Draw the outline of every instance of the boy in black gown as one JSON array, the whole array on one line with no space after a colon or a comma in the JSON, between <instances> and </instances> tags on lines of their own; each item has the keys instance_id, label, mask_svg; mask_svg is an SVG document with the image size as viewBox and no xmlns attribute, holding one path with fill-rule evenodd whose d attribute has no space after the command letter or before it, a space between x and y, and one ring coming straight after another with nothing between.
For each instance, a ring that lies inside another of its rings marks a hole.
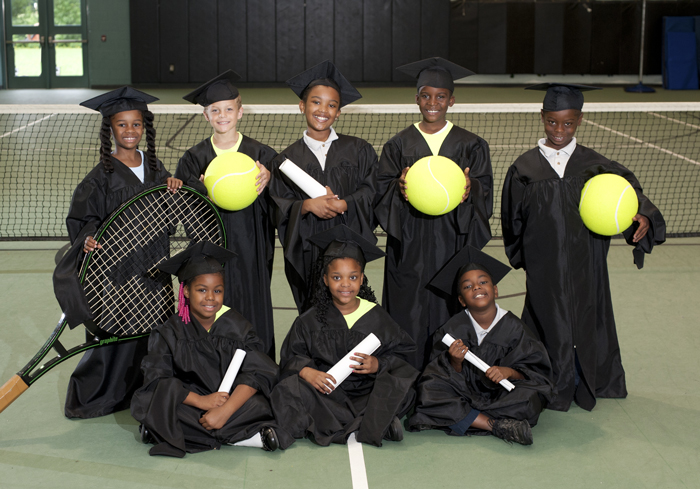
<instances>
[{"instance_id":1,"label":"boy in black gown","mask_svg":"<svg viewBox=\"0 0 700 489\"><path fill-rule=\"evenodd\" d=\"M278 428L268 401L270 393L278 378L278 366L263 352L263 346L250 323L233 309L223 306L224 288L223 264L230 261L232 252L208 242L200 242L160 264L159 269L177 275L180 282L179 312L151 332L147 355L143 360L144 385L134 394L130 412L142 425L140 429L143 443L154 443L149 454L182 457L186 454L220 448L222 444L257 447L269 451L290 446L294 439ZM237 349L245 350L246 355L235 379L232 393L217 391Z\"/></svg>"},{"instance_id":2,"label":"boy in black gown","mask_svg":"<svg viewBox=\"0 0 700 489\"><path fill-rule=\"evenodd\" d=\"M509 169L504 182L501 213L505 250L512 266L527 271L527 293L522 319L542 340L550 355L555 385L555 397L548 407L552 409L566 411L573 400L584 409L591 410L599 397L624 398L627 394L612 306L606 259L610 243L610 237L597 235L583 225L578 209L582 189L589 178L602 173L612 173L624 177L636 191L640 207L632 226L622 234L633 249L634 262L640 269L643 265L644 254L665 240L665 222L660 212L642 192L641 186L630 170L579 144L574 137L577 127L582 123L583 91L594 87L551 83L533 86L529 89L546 90L541 117L546 135L536 147L520 156Z\"/></svg>"},{"instance_id":3,"label":"boy in black gown","mask_svg":"<svg viewBox=\"0 0 700 489\"><path fill-rule=\"evenodd\" d=\"M397 69L418 78L416 100L423 120L401 131L384 145L379 162L377 199L375 210L378 222L387 233L387 248L382 305L397 323L409 333L418 347L408 360L420 371L428 361L430 349L430 335L455 312L449 309L450 297L426 286L449 258L468 244L480 249L491 239L488 220L492 212L492 171L488 144L480 137L454 125L446 119L448 108L454 105L454 79L472 75L470 71L441 58L431 58L402 66ZM439 216L429 216L415 209L407 202L405 176L409 168L419 160L432 155L441 155L454 161L465 173L467 183L462 201L452 212Z\"/></svg>"},{"instance_id":4,"label":"boy in black gown","mask_svg":"<svg viewBox=\"0 0 700 489\"><path fill-rule=\"evenodd\" d=\"M381 250L342 224L312 237L311 241L323 251L317 262L312 307L296 319L285 340L281 352L281 380L272 393L272 406L280 425L295 438L307 437L317 444L327 446L331 443L345 444L351 433L357 431L357 441L381 447L383 439L401 441L403 434L399 420L412 406L415 396L414 384L419 372L405 361L406 355L416 349L413 341L378 305L364 275L365 263L384 255ZM351 359L359 362L346 380L336 387L337 380L326 372L372 332L382 344L372 355L354 353Z\"/></svg>"},{"instance_id":5,"label":"boy in black gown","mask_svg":"<svg viewBox=\"0 0 700 489\"><path fill-rule=\"evenodd\" d=\"M123 87L84 101L81 105L100 112L102 119L100 131L100 163L88 173L74 191L66 221L67 230L72 245L57 266L53 277L55 294L71 328L84 323L98 313L89 309L78 274L84 254L92 251L101 252L94 237L104 220L124 202L150 187L166 183L171 191L176 191L183 184L180 180L173 178L156 156L154 118L147 105L159 99L129 87ZM147 350L147 338L108 345L86 351L69 379L64 412L68 418L91 418L105 415L128 408L132 394L143 383L139 365ZM146 276L137 278L143 287L159 288L165 285ZM166 253L168 248L167 237L152 244ZM148 149L144 152L137 149L145 132ZM113 305L105 297L102 307L108 309ZM86 332L86 341L93 341L94 337Z\"/></svg>"},{"instance_id":6,"label":"boy in black gown","mask_svg":"<svg viewBox=\"0 0 700 489\"><path fill-rule=\"evenodd\" d=\"M227 249L235 252L236 256L226 268L226 291L225 304L237 310L253 324L267 354L275 360L274 326L270 286L274 254L274 223L270 211L270 199L266 186L270 178L269 165L277 153L271 148L238 132L237 126L243 115L242 101L238 89L232 84L241 77L229 69L182 98L204 107L204 116L214 130L214 134L186 151L179 162L174 175L188 185L206 195L207 191L201 180L210 162L219 155L231 152L244 153L252 158L260 170L256 183L259 196L251 205L238 211L219 209L227 236Z\"/></svg>"},{"instance_id":7,"label":"boy in black gown","mask_svg":"<svg viewBox=\"0 0 700 489\"><path fill-rule=\"evenodd\" d=\"M551 367L546 349L531 331L513 314L499 307L495 301L498 296L497 283L511 270L507 266L474 248L468 246L454 256L430 284L448 293L456 289L461 306L465 308L437 330L433 337L432 359L418 381L415 413L406 422L408 430L440 429L451 435L480 434L491 434L507 441L528 445L532 444L531 426L535 425L552 392ZM469 350L491 367L484 373L463 358ZM510 380L516 387L510 393L499 382L504 379ZM446 333L456 339L449 348L441 341Z\"/></svg>"},{"instance_id":8,"label":"boy in black gown","mask_svg":"<svg viewBox=\"0 0 700 489\"><path fill-rule=\"evenodd\" d=\"M340 117L341 107L361 98L360 94L330 61L325 61L289 79L286 83L301 99L299 106L306 119L307 128L302 138L281 152L272 165L273 178L270 184L270 192L277 206L277 227L280 241L284 249L285 271L298 311L302 314L309 306L309 294L312 288L310 275L319 251L307 240L310 236L343 223L372 243L377 241L373 233L376 226L372 212L372 205L376 190L377 155L372 146L363 139L336 133L332 125ZM278 169L287 158L326 188L327 195L312 199Z\"/></svg>"}]
</instances>

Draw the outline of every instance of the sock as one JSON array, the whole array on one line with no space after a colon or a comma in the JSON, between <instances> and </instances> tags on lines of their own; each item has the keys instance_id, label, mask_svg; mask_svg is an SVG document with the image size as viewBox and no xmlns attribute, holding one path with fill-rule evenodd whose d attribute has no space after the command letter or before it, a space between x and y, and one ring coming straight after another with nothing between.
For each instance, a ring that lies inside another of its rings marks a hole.
<instances>
[{"instance_id":1,"label":"sock","mask_svg":"<svg viewBox=\"0 0 700 489\"><path fill-rule=\"evenodd\" d=\"M263 448L263 444L262 439L260 433L257 433L248 439L237 442L233 444L235 446L246 447Z\"/></svg>"}]
</instances>

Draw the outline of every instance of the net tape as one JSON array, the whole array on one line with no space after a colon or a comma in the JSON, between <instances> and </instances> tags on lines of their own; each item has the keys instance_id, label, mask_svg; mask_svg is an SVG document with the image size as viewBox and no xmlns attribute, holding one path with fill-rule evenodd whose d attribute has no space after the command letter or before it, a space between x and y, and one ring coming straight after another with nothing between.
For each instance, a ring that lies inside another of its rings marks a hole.
<instances>
[{"instance_id":1,"label":"net tape","mask_svg":"<svg viewBox=\"0 0 700 489\"><path fill-rule=\"evenodd\" d=\"M182 189L174 194L164 190L155 190L138 199L120 212L111 222L98 239L103 248L91 254L85 268L83 284L90 309L93 313L95 324L104 331L117 336L130 336L148 332L154 324L161 324L173 314L176 301L173 291L173 279L170 275L155 268L159 263L187 247L191 243L205 240L223 246L222 231L219 217L209 204L196 193Z\"/></svg>"},{"instance_id":2,"label":"net tape","mask_svg":"<svg viewBox=\"0 0 700 489\"><path fill-rule=\"evenodd\" d=\"M0 239L66 238L65 220L74 188L99 160L99 113L71 106L0 106ZM700 134L700 103L592 104L584 106L584 122L576 133L579 142L624 165L633 171L641 183L645 193L661 210L665 216L670 236L700 235ZM451 108L447 118L455 124L476 133L489 143L494 175L494 215L491 220L492 235L500 236L500 196L502 183L508 168L520 154L534 147L543 133L538 104L459 104ZM184 151L212 134L212 130L201 114L201 107L190 105L153 105L157 135L157 154L171 174ZM418 121L420 117L416 105L350 105L343 109L340 119L334 126L337 132L359 137L368 141L379 154L384 143L402 129ZM244 106L244 116L239 125L240 132L280 151L300 138L306 123L297 106ZM145 137L140 146L145 149ZM23 113L12 113L19 108Z\"/></svg>"}]
</instances>

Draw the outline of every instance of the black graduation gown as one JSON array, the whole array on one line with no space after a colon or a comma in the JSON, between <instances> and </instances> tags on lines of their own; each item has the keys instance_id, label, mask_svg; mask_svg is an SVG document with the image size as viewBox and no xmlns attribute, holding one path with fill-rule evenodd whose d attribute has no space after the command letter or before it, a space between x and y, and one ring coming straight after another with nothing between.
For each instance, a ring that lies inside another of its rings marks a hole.
<instances>
[{"instance_id":1,"label":"black graduation gown","mask_svg":"<svg viewBox=\"0 0 700 489\"><path fill-rule=\"evenodd\" d=\"M227 211L219 208L227 235L227 248L238 255L225 266L225 293L224 304L237 310L252 323L264 345L264 349L273 361L275 357L274 328L273 313L270 287L274 258L274 225L270 211L270 197L267 189L248 207L239 211ZM179 162L174 176L205 195L207 191L203 183L199 181L200 175L204 174L209 164L216 156L211 140L207 138L184 153ZM238 151L249 156L269 169L270 162L277 154L273 149L246 136L242 136L242 140Z\"/></svg>"},{"instance_id":2,"label":"black graduation gown","mask_svg":"<svg viewBox=\"0 0 700 489\"><path fill-rule=\"evenodd\" d=\"M451 257L468 244L480 249L492 238L488 220L492 212L492 171L488 144L482 138L454 125L440 148L439 154L453 160L461 169L470 168L471 190L469 198L450 213L440 216L429 216L418 211L401 196L398 179L405 167L409 167L422 158L433 154L421 133L412 125L395 136L385 144L379 161L377 202L375 212L379 223L388 234L382 304L396 322L408 332L417 344L416 352L409 357L409 361L420 370L426 365L430 350L430 335L456 312L457 304L454 298L427 286L434 276Z\"/></svg>"},{"instance_id":3,"label":"black graduation gown","mask_svg":"<svg viewBox=\"0 0 700 489\"><path fill-rule=\"evenodd\" d=\"M435 333L431 360L417 383L417 397L415 413L406 421L410 430L418 431L417 425L426 425L452 433L449 427L464 419L472 409L476 409L494 419L508 418L529 421L530 425L534 426L552 393L551 366L545 347L528 328L516 316L509 312L502 318L478 345L478 338L469 316L463 311L453 317ZM449 362L448 347L442 343L442 337L447 333L463 341L474 354L489 365L510 367L524 375L525 379L511 381L516 388L509 392L500 385L492 382L478 369L467 361L463 362L462 372L456 372Z\"/></svg>"},{"instance_id":4,"label":"black graduation gown","mask_svg":"<svg viewBox=\"0 0 700 489\"><path fill-rule=\"evenodd\" d=\"M272 404L275 415L281 426L296 438L308 437L321 446L337 443L344 444L351 433L358 430L357 441L381 447L384 434L395 416L403 417L413 404L415 393L413 384L420 373L405 361L406 354L412 352L416 346L410 338L388 315L381 307L375 306L358 320L350 330L338 309L331 305L327 313L328 327L316 320L316 309L312 308L297 318L289 331L281 350L281 380L272 393ZM305 367L326 372L371 333L375 333L382 344L373 355L378 359L379 366L376 374L352 374L329 395L322 394L297 374Z\"/></svg>"},{"instance_id":5,"label":"black graduation gown","mask_svg":"<svg viewBox=\"0 0 700 489\"><path fill-rule=\"evenodd\" d=\"M176 313L167 322L153 329L150 336L147 355L141 365L144 377L144 385L135 392L131 406L132 416L150 430L158 443L150 450L152 455L184 456L185 452L193 453L219 448L223 444L232 444L249 438L266 426L275 427L281 448L286 448L295 441L275 423L268 399L278 377L278 366L263 352L263 344L256 334L252 325L235 310L230 309L219 317L208 332L194 318L186 325ZM198 422L205 411L183 404L190 391L205 396L217 391L237 348L247 352L231 392L240 384L248 385L258 391L218 430L207 430Z\"/></svg>"},{"instance_id":6,"label":"black graduation gown","mask_svg":"<svg viewBox=\"0 0 700 489\"><path fill-rule=\"evenodd\" d=\"M318 254L317 248L307 241L309 237L340 224L346 225L372 243L376 243L374 232L375 224L372 212L372 204L376 191L376 178L377 158L376 153L370 144L359 138L338 134L338 139L332 142L323 171L317 158L302 138L287 148L273 161L270 192L277 206L276 224L280 241L284 249L285 271L295 302L300 313L306 309L311 288L310 273ZM321 184L330 187L334 193L347 202L348 209L345 213L330 219L321 219L311 213L301 214L303 200L310 198L279 170L279 166L288 158Z\"/></svg>"},{"instance_id":7,"label":"black graduation gown","mask_svg":"<svg viewBox=\"0 0 700 489\"><path fill-rule=\"evenodd\" d=\"M587 180L600 173L615 173L627 179L636 191L639 201L639 213L649 219L651 228L634 250L634 261L641 269L644 255L665 240L665 222L660 212L642 193L641 186L633 174L624 167L581 145L577 145L567 164L564 177L560 178L537 147L520 156L508 171L504 183L502 201L502 226L506 253L512 266L525 269L527 292L522 319L540 337L548 351L552 363L556 395L549 408L566 411L574 399L582 408L592 410L596 397L626 397L627 393L613 313L606 260L611 238L594 234L583 225L578 209L581 192ZM583 376L576 390L575 385L575 357L578 357ZM630 244L636 226L632 226L623 234Z\"/></svg>"},{"instance_id":8,"label":"black graduation gown","mask_svg":"<svg viewBox=\"0 0 700 489\"><path fill-rule=\"evenodd\" d=\"M74 327L91 317L82 286L79 281L78 272L84 254L82 250L85 237L94 235L104 220L124 202L148 187L165 183L170 174L159 161L159 171L153 171L144 157L144 184L140 181L129 167L112 156L113 172L107 173L101 163L94 167L77 187L74 192L66 221L67 228L72 246L57 266L53 277L55 294L70 326ZM147 351L148 338L141 338L136 340L107 345L86 351L70 378L66 398L65 415L70 418L92 418L128 408L132 394L142 383L142 376L139 367L141 360ZM93 339L88 333L87 340Z\"/></svg>"}]
</instances>

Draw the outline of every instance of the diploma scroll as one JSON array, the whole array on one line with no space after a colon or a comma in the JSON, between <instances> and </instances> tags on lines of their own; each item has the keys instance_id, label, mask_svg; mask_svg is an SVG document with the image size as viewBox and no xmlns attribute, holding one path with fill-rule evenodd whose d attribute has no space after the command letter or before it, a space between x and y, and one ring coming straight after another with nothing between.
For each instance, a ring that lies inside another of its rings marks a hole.
<instances>
[{"instance_id":1,"label":"diploma scroll","mask_svg":"<svg viewBox=\"0 0 700 489\"><path fill-rule=\"evenodd\" d=\"M327 191L325 187L318 182L312 177L290 160L286 159L279 167L280 171L284 174L312 199L322 196L327 195Z\"/></svg>"},{"instance_id":2,"label":"diploma scroll","mask_svg":"<svg viewBox=\"0 0 700 489\"><path fill-rule=\"evenodd\" d=\"M484 362L478 357L468 350L465 356L465 360L472 364L483 372L485 372L491 367ZM504 379L499 382L503 387L509 391L512 391L515 387L508 379ZM455 340L451 335L445 334L442 340L443 343L449 347L450 347Z\"/></svg>"},{"instance_id":3,"label":"diploma scroll","mask_svg":"<svg viewBox=\"0 0 700 489\"><path fill-rule=\"evenodd\" d=\"M331 375L336 381L335 387L339 386L354 370L349 365L359 365L358 361L350 360L350 357L355 355L356 352L371 355L381 346L381 343L377 337L372 332L368 336L346 355L330 369L326 372Z\"/></svg>"},{"instance_id":4,"label":"diploma scroll","mask_svg":"<svg viewBox=\"0 0 700 489\"><path fill-rule=\"evenodd\" d=\"M218 390L218 392L224 392L228 394L230 391L241 366L246 355L245 350L237 349L231 361Z\"/></svg>"}]
</instances>

